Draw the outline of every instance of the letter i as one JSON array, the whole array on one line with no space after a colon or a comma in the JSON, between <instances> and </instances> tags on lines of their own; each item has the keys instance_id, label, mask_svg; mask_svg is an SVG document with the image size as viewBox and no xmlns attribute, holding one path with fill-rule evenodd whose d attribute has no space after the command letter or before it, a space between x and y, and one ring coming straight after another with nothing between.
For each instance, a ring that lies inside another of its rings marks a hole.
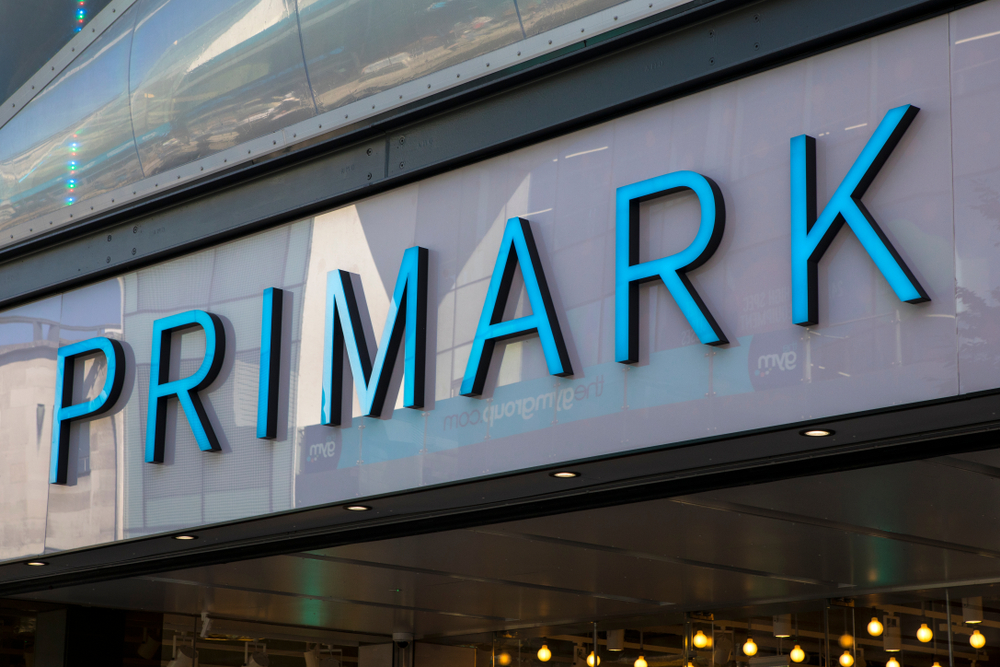
<instances>
[{"instance_id":1,"label":"letter i","mask_svg":"<svg viewBox=\"0 0 1000 667\"><path fill-rule=\"evenodd\" d=\"M281 343L283 290L276 288L266 288L263 293L263 305L259 373L257 424L257 438L272 439L277 438L278 403Z\"/></svg>"}]
</instances>

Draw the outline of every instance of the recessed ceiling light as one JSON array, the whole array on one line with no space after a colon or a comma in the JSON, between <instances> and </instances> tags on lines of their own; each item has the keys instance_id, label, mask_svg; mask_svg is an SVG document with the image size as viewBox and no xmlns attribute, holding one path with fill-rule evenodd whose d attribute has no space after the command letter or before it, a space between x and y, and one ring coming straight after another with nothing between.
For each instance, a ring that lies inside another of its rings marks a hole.
<instances>
[{"instance_id":1,"label":"recessed ceiling light","mask_svg":"<svg viewBox=\"0 0 1000 667\"><path fill-rule=\"evenodd\" d=\"M48 563L43 561L30 561L26 563L29 566L37 567L46 566L48 565Z\"/></svg>"},{"instance_id":2,"label":"recessed ceiling light","mask_svg":"<svg viewBox=\"0 0 1000 667\"><path fill-rule=\"evenodd\" d=\"M808 429L800 431L800 435L811 437L825 437L830 436L835 434L835 431L828 429L818 429Z\"/></svg>"},{"instance_id":3,"label":"recessed ceiling light","mask_svg":"<svg viewBox=\"0 0 1000 667\"><path fill-rule=\"evenodd\" d=\"M348 511L357 512L368 511L372 509L370 506L362 505L349 505L344 507Z\"/></svg>"},{"instance_id":4,"label":"recessed ceiling light","mask_svg":"<svg viewBox=\"0 0 1000 667\"><path fill-rule=\"evenodd\" d=\"M557 472L550 473L550 476L557 478L565 479L578 477L581 475L579 472L569 471L559 471Z\"/></svg>"},{"instance_id":5,"label":"recessed ceiling light","mask_svg":"<svg viewBox=\"0 0 1000 667\"><path fill-rule=\"evenodd\" d=\"M173 536L173 539L186 541L198 539L197 536L191 535L176 535L178 536Z\"/></svg>"}]
</instances>

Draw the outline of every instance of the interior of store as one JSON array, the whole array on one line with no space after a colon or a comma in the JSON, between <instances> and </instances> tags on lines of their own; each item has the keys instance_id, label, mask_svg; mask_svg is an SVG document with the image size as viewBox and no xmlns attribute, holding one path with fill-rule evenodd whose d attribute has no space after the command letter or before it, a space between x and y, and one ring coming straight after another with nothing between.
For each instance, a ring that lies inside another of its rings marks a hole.
<instances>
[{"instance_id":1,"label":"interior of store","mask_svg":"<svg viewBox=\"0 0 1000 667\"><path fill-rule=\"evenodd\" d=\"M791 667L794 663L836 667L986 666L1000 654L1000 534L992 530L1000 502L1000 452L992 450L737 487L604 508L306 551L28 593L0 602L0 665L31 665L53 614L77 613L97 624L93 636L105 636L112 624L120 635L124 665L245 665L267 659L271 665L390 667L540 667L542 661L586 667L597 634L597 656L605 667Z\"/></svg>"}]
</instances>

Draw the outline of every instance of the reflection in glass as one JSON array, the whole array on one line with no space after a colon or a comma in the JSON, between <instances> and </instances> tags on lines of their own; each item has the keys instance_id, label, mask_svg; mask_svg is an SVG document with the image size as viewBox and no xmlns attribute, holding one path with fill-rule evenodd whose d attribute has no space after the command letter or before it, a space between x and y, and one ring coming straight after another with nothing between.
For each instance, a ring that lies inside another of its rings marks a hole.
<instances>
[{"instance_id":1,"label":"reflection in glass","mask_svg":"<svg viewBox=\"0 0 1000 667\"><path fill-rule=\"evenodd\" d=\"M320 111L327 111L515 42L523 37L516 4L511 0L299 0L303 47L314 93Z\"/></svg>"},{"instance_id":2,"label":"reflection in glass","mask_svg":"<svg viewBox=\"0 0 1000 667\"><path fill-rule=\"evenodd\" d=\"M142 178L131 131L127 93L127 78L133 14L130 10L80 55L77 60L0 130L0 228L7 228L18 222L44 215Z\"/></svg>"},{"instance_id":3,"label":"reflection in glass","mask_svg":"<svg viewBox=\"0 0 1000 667\"><path fill-rule=\"evenodd\" d=\"M291 0L147 0L140 7L130 73L130 86L134 131L145 175L150 176L286 127L313 115L316 111L306 79L294 7Z\"/></svg>"}]
</instances>

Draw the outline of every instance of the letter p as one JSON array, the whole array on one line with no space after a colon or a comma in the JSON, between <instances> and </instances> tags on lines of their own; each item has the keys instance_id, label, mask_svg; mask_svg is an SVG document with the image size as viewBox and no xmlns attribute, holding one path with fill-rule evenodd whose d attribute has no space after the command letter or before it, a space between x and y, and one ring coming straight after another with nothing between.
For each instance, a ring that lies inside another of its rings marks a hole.
<instances>
[{"instance_id":1,"label":"letter p","mask_svg":"<svg viewBox=\"0 0 1000 667\"><path fill-rule=\"evenodd\" d=\"M50 466L50 484L67 484L71 422L102 414L111 409L117 401L123 388L126 362L123 348L120 342L104 337L96 337L59 348L57 354L56 397L53 418L52 443ZM107 365L105 382L99 394L89 401L73 404L73 393L75 362L80 358L96 352L103 353Z\"/></svg>"}]
</instances>

